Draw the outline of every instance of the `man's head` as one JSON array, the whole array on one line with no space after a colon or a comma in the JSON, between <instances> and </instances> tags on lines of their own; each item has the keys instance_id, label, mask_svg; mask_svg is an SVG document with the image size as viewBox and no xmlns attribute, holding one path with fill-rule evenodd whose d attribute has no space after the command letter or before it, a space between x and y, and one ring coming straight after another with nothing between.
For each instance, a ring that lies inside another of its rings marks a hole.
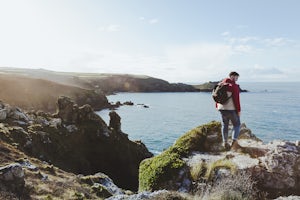
<instances>
[{"instance_id":1,"label":"man's head","mask_svg":"<svg viewBox=\"0 0 300 200\"><path fill-rule=\"evenodd\" d=\"M234 81L237 81L239 77L239 74L237 72L233 71L234 72L230 72L229 75L230 79Z\"/></svg>"}]
</instances>

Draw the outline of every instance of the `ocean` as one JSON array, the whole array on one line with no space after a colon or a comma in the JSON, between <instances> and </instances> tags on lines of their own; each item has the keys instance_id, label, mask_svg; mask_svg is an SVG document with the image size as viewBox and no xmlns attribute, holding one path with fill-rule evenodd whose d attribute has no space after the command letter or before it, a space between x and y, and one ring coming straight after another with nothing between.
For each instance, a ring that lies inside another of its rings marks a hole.
<instances>
[{"instance_id":1,"label":"ocean","mask_svg":"<svg viewBox=\"0 0 300 200\"><path fill-rule=\"evenodd\" d=\"M188 92L186 93L119 93L115 95L111 95L107 97L110 102L119 102L132 101L135 106L121 106L115 111L121 116L121 128L123 132L128 134L129 139L134 140L141 140L153 154L158 154L170 146L182 135L188 131L198 126L209 122L213 120L217 121L221 120L219 112L215 109L215 105L210 93L199 92L199 93ZM254 134L265 142L269 142L278 139L295 141L300 139L300 91L297 87L298 83L292 83L239 83L241 88L249 90L249 92L241 93L240 97L241 101L241 123L245 123L247 127L251 129ZM109 123L109 110L103 110L97 113L104 119L107 124ZM138 104L143 104L149 106L148 108Z\"/></svg>"}]
</instances>

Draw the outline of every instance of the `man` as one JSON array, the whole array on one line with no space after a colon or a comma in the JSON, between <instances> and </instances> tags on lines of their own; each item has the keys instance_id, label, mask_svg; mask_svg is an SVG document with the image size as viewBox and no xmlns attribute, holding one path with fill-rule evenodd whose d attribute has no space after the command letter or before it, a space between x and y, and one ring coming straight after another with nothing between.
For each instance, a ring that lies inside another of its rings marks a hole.
<instances>
[{"instance_id":1,"label":"man","mask_svg":"<svg viewBox=\"0 0 300 200\"><path fill-rule=\"evenodd\" d=\"M240 75L236 72L230 72L229 77L230 78L226 78L221 82L226 85L227 85L227 93L230 97L226 102L222 104L218 103L216 105L217 109L220 111L222 119L222 133L223 145L226 150L230 150L230 146L228 142L228 131L229 121L231 121L233 125L233 130L232 139L233 141L231 147L232 150L237 151L240 147L237 141L238 135L239 137L240 127L240 114L241 110L240 103L240 95L239 97L240 89L238 84L236 84L236 83Z\"/></svg>"}]
</instances>

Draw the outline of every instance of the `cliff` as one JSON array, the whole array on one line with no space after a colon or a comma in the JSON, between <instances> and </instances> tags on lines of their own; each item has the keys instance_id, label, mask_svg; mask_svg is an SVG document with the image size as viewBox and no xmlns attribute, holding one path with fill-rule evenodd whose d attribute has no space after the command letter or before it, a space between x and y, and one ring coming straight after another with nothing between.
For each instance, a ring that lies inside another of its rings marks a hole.
<instances>
[{"instance_id":1,"label":"cliff","mask_svg":"<svg viewBox=\"0 0 300 200\"><path fill-rule=\"evenodd\" d=\"M24 112L20 108L0 102L0 139L5 142L16 147L18 151L22 151L29 156L33 157L54 165L65 171L77 174L89 175L101 172L106 174L115 181L118 186L126 189L137 190L138 184L138 170L139 164L143 159L153 156L141 141L130 141L125 133L121 132L120 117L114 112L110 112L111 120L109 126L97 115L89 105L85 105L80 107L67 97L60 97L57 102L58 110L54 115L40 111L36 112Z\"/></svg>"},{"instance_id":2,"label":"cliff","mask_svg":"<svg viewBox=\"0 0 300 200\"><path fill-rule=\"evenodd\" d=\"M102 91L106 94L109 94L119 92L194 92L199 91L190 85L181 83L170 83L164 80L142 75L116 74L94 73L86 73L64 72L58 72L41 69L32 69L10 68L0 68L0 73L8 75L14 75L25 76L28 78L42 79L66 85L68 85L96 91Z\"/></svg>"},{"instance_id":3,"label":"cliff","mask_svg":"<svg viewBox=\"0 0 300 200\"><path fill-rule=\"evenodd\" d=\"M199 198L218 199L256 199L275 198L279 196L300 195L300 146L299 142L276 141L266 144L264 144L252 134L250 130L244 126L241 130L239 141L242 147L238 152L232 151L225 151L221 144L221 124L218 122L213 122L198 127L188 132L177 140L175 144L161 154L149 159L144 160L140 165L139 180L139 191L146 191L169 190L186 192Z\"/></svg>"},{"instance_id":4,"label":"cliff","mask_svg":"<svg viewBox=\"0 0 300 200\"><path fill-rule=\"evenodd\" d=\"M1 100L11 105L22 107L23 109L30 110L42 110L46 112L56 112L56 101L59 96L63 95L68 96L73 99L80 106L85 104L89 104L96 110L100 110L109 107L108 101L105 95L100 91L91 90L63 84L47 80L35 78L31 78L26 76L13 74L0 74L0 100Z\"/></svg>"},{"instance_id":5,"label":"cliff","mask_svg":"<svg viewBox=\"0 0 300 200\"><path fill-rule=\"evenodd\" d=\"M211 82L207 82L202 84L197 85L193 85L194 88L201 92L212 92L212 91L214 88L219 82L220 81L209 81ZM248 92L247 90L243 89L240 88L240 91L243 92Z\"/></svg>"},{"instance_id":6,"label":"cliff","mask_svg":"<svg viewBox=\"0 0 300 200\"><path fill-rule=\"evenodd\" d=\"M261 141L243 124L239 140L242 147L237 151L225 151L221 144L221 123L213 122L194 128L182 136L169 148L160 154L154 157L140 141L130 141L121 129L121 120L117 113L111 111L109 125L105 124L89 105L79 107L70 99L66 97L60 97L57 102L58 112L52 115L44 112L25 112L18 108L4 103L0 103L0 199L102 199L106 198L110 200L121 199L176 199L181 200L204 199L275 199L299 199L300 177L300 146L299 142L276 141L266 144ZM138 187L140 193L135 193L123 189L137 190ZM293 195L289 197L278 197Z\"/></svg>"}]
</instances>

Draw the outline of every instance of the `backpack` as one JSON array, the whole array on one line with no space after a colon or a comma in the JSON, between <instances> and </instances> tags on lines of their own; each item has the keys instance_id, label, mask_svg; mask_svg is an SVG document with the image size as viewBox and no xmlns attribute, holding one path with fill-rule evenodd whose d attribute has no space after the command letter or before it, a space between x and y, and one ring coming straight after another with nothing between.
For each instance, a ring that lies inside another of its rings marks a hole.
<instances>
[{"instance_id":1,"label":"backpack","mask_svg":"<svg viewBox=\"0 0 300 200\"><path fill-rule=\"evenodd\" d=\"M212 92L212 96L215 102L218 103L223 104L227 102L231 96L228 96L227 91L227 84L225 84L221 82L215 86Z\"/></svg>"}]
</instances>

